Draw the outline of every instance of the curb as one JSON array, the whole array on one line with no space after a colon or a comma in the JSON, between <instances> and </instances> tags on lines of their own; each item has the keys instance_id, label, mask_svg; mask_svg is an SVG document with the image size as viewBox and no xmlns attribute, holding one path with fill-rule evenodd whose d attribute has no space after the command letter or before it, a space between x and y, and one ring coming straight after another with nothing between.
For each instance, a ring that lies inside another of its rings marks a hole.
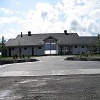
<instances>
[{"instance_id":1,"label":"curb","mask_svg":"<svg viewBox=\"0 0 100 100\"><path fill-rule=\"evenodd\" d=\"M83 57L77 58L79 57L67 57L67 58L63 60L65 60L78 61L100 61L100 58L93 58Z\"/></svg>"},{"instance_id":2,"label":"curb","mask_svg":"<svg viewBox=\"0 0 100 100\"><path fill-rule=\"evenodd\" d=\"M17 63L30 62L40 61L36 59L19 59L11 60L3 59L5 60L0 60L0 65L8 64Z\"/></svg>"}]
</instances>

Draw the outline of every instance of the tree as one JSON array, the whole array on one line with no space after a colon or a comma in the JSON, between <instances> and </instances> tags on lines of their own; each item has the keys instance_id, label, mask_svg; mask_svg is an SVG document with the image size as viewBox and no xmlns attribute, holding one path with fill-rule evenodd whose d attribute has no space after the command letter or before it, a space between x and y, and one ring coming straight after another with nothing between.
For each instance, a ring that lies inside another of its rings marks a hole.
<instances>
[{"instance_id":1,"label":"tree","mask_svg":"<svg viewBox=\"0 0 100 100\"><path fill-rule=\"evenodd\" d=\"M0 51L1 53L2 46L0 42Z\"/></svg>"},{"instance_id":2,"label":"tree","mask_svg":"<svg viewBox=\"0 0 100 100\"><path fill-rule=\"evenodd\" d=\"M91 36L88 47L89 52L92 57L93 49L93 45L92 36Z\"/></svg>"},{"instance_id":3,"label":"tree","mask_svg":"<svg viewBox=\"0 0 100 100\"><path fill-rule=\"evenodd\" d=\"M6 41L4 38L4 36L2 37L1 46L1 54L4 58L6 55L6 49L5 45Z\"/></svg>"},{"instance_id":4,"label":"tree","mask_svg":"<svg viewBox=\"0 0 100 100\"><path fill-rule=\"evenodd\" d=\"M98 37L97 43L97 47L100 55L100 34L98 34L98 35L97 39Z\"/></svg>"},{"instance_id":5,"label":"tree","mask_svg":"<svg viewBox=\"0 0 100 100\"><path fill-rule=\"evenodd\" d=\"M1 42L0 44L0 57L1 55L1 48L2 50Z\"/></svg>"},{"instance_id":6,"label":"tree","mask_svg":"<svg viewBox=\"0 0 100 100\"><path fill-rule=\"evenodd\" d=\"M20 40L18 38L18 43L19 55L21 58L21 51Z\"/></svg>"}]
</instances>

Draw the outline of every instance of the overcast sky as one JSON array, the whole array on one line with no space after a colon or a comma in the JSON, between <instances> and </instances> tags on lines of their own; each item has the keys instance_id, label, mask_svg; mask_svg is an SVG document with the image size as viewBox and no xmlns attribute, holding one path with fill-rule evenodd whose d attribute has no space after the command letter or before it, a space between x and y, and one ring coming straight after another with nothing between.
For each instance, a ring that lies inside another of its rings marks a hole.
<instances>
[{"instance_id":1,"label":"overcast sky","mask_svg":"<svg viewBox=\"0 0 100 100\"><path fill-rule=\"evenodd\" d=\"M6 39L13 38L15 38L20 32L24 32L22 33L25 34L29 31L33 32L32 33L32 34L41 33L55 32L62 33L64 32L62 31L66 29L69 32L76 32L81 36L92 35L96 35L99 33L100 35L100 0L0 0L0 39L3 35Z\"/></svg>"}]
</instances>

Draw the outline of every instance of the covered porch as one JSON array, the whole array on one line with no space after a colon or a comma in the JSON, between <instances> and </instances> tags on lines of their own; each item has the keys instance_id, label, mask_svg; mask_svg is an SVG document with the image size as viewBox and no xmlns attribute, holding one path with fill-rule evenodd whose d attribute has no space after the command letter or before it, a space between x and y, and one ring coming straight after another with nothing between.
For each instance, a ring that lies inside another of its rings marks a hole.
<instances>
[{"instance_id":1,"label":"covered porch","mask_svg":"<svg viewBox=\"0 0 100 100\"><path fill-rule=\"evenodd\" d=\"M57 55L58 53L58 46L57 41L59 41L55 38L51 36L50 36L42 41L44 41L44 54L47 55Z\"/></svg>"}]
</instances>

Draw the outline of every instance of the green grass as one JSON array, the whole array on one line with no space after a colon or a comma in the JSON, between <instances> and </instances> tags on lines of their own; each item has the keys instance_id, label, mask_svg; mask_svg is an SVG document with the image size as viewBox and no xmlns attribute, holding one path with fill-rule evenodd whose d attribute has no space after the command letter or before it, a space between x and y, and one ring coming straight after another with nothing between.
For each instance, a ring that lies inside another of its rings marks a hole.
<instances>
[{"instance_id":1,"label":"green grass","mask_svg":"<svg viewBox=\"0 0 100 100\"><path fill-rule=\"evenodd\" d=\"M100 54L91 54L93 55L89 54L88 53L88 57L100 57ZM75 55L78 57L87 57L87 56L80 54L82 55Z\"/></svg>"},{"instance_id":2,"label":"green grass","mask_svg":"<svg viewBox=\"0 0 100 100\"><path fill-rule=\"evenodd\" d=\"M100 54L93 54L94 57L100 57Z\"/></svg>"},{"instance_id":3,"label":"green grass","mask_svg":"<svg viewBox=\"0 0 100 100\"><path fill-rule=\"evenodd\" d=\"M11 60L13 60L13 57L1 57L0 55L0 60L6 59ZM92 57L100 57L100 54L92 54ZM43 57L41 56L30 56L30 58L34 58L37 57L35 58L39 57ZM81 55L74 55L77 57L86 57L83 55L79 56ZM26 57L25 55L25 59L28 59L27 55ZM91 57L90 53L88 56L89 57ZM17 58L20 59L20 57Z\"/></svg>"},{"instance_id":4,"label":"green grass","mask_svg":"<svg viewBox=\"0 0 100 100\"><path fill-rule=\"evenodd\" d=\"M0 55L0 60L8 59L9 60L13 60L13 57L1 57ZM40 57L42 56L30 56L30 58ZM25 59L28 59L28 56L25 56ZM17 59L21 59L19 56Z\"/></svg>"},{"instance_id":5,"label":"green grass","mask_svg":"<svg viewBox=\"0 0 100 100\"><path fill-rule=\"evenodd\" d=\"M0 57L0 60L7 59L12 60L14 58L12 57Z\"/></svg>"}]
</instances>

